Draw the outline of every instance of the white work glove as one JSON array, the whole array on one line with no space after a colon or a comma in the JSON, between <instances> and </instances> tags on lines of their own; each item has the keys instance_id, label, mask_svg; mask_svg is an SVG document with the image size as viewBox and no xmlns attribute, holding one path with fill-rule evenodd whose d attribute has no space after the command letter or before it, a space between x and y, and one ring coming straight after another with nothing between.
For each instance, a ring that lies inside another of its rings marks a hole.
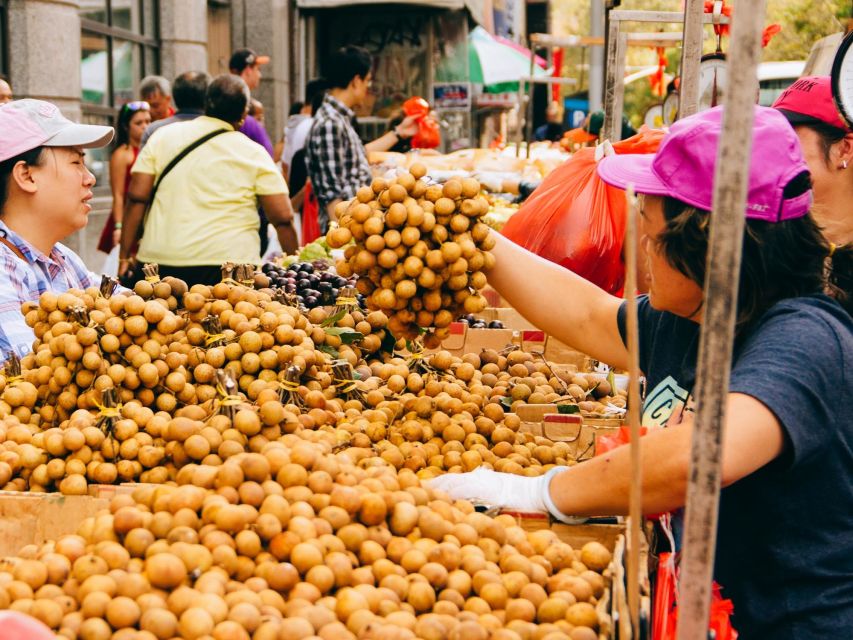
<instances>
[{"instance_id":1,"label":"white work glove","mask_svg":"<svg viewBox=\"0 0 853 640\"><path fill-rule=\"evenodd\" d=\"M557 509L550 496L549 487L552 477L565 470L565 467L555 467L543 476L529 477L497 472L480 467L471 472L463 473L448 473L428 481L428 486L443 491L455 499L477 500L492 505L525 512L546 512L559 521L569 524L585 522L587 518L567 516Z\"/></svg>"}]
</instances>

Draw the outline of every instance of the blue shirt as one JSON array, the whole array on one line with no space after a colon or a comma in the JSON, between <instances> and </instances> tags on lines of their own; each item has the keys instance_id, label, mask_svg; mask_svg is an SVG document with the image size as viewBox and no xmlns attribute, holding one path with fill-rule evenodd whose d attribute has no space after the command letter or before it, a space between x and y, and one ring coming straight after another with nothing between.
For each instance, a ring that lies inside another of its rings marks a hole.
<instances>
[{"instance_id":1,"label":"blue shirt","mask_svg":"<svg viewBox=\"0 0 853 640\"><path fill-rule=\"evenodd\" d=\"M749 395L765 405L777 417L787 442L784 455L722 490L714 576L734 605L734 625L743 640L822 640L828 638L853 638L853 320L838 304L822 294L779 301L738 336L733 355L730 392ZM648 390L643 409L644 423L663 425L680 409L691 410L700 325L669 313L656 311L643 296L638 303L640 365L646 376ZM619 315L620 329L624 337L624 304Z\"/></svg>"},{"instance_id":2,"label":"blue shirt","mask_svg":"<svg viewBox=\"0 0 853 640\"><path fill-rule=\"evenodd\" d=\"M5 243L0 243L0 359L5 359L13 351L19 355L24 355L32 350L34 334L31 328L26 325L21 309L22 303L38 300L39 296L46 291L60 293L72 288L81 289L100 286L100 277L88 271L82 260L70 249L58 243L54 246L49 255L45 255L11 230L0 219L0 234L20 251L24 259L19 258Z\"/></svg>"}]
</instances>

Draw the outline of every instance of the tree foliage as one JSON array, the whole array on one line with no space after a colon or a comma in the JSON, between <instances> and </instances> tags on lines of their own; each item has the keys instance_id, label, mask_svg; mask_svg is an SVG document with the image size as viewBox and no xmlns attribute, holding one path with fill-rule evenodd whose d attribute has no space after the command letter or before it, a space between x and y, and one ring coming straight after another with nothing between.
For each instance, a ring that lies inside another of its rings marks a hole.
<instances>
[{"instance_id":1,"label":"tree foliage","mask_svg":"<svg viewBox=\"0 0 853 640\"><path fill-rule=\"evenodd\" d=\"M844 25L851 16L851 0L767 0L767 24L778 23L783 30L774 37L764 52L763 61L806 60L813 44L821 38L844 29ZM589 3L575 0L551 0L552 31L558 35L589 34ZM626 87L625 110L637 125L648 107L660 100L651 95L650 84L645 80L640 80ZM588 70L581 70L581 65L588 65L589 55L574 49L566 52L563 74L581 80L581 90L587 89ZM623 0L620 9L631 9L681 11L682 0ZM629 68L656 65L658 56L652 49L631 48L626 62ZM680 25L628 24L625 28L634 31L673 30ZM677 74L680 58L680 47L667 50L668 65L666 73ZM716 43L709 26L704 50L713 52ZM723 51L729 43L723 40Z\"/></svg>"}]
</instances>

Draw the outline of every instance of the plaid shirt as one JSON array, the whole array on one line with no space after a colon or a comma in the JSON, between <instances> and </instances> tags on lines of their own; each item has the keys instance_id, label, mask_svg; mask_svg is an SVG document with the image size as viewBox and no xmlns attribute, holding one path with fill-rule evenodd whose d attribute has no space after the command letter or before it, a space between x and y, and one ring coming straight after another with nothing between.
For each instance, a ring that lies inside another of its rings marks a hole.
<instances>
[{"instance_id":1,"label":"plaid shirt","mask_svg":"<svg viewBox=\"0 0 853 640\"><path fill-rule=\"evenodd\" d=\"M319 217L321 230L325 231L328 225L327 205L337 199L352 199L360 187L370 184L372 177L364 146L352 124L354 112L328 93L315 116L306 146L306 156L308 172L312 182L312 186L320 205Z\"/></svg>"},{"instance_id":2,"label":"plaid shirt","mask_svg":"<svg viewBox=\"0 0 853 640\"><path fill-rule=\"evenodd\" d=\"M24 355L32 350L34 335L32 329L26 325L21 309L22 303L37 300L44 291L63 292L71 288L84 289L100 285L100 277L88 271L80 258L63 244L56 244L47 257L10 229L0 219L0 233L21 252L25 259L20 259L5 243L0 243L0 359L4 360L13 351L20 355Z\"/></svg>"}]
</instances>

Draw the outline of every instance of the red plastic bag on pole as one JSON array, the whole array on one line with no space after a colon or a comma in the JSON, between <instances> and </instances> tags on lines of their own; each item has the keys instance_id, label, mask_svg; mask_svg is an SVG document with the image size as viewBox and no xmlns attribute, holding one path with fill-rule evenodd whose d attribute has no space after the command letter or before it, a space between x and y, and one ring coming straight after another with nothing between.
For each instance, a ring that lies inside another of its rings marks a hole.
<instances>
[{"instance_id":1,"label":"red plastic bag on pole","mask_svg":"<svg viewBox=\"0 0 853 640\"><path fill-rule=\"evenodd\" d=\"M619 295L624 285L624 264L622 253L625 228L625 195L623 191L605 184L596 173L595 149L585 148L580 150L562 165L550 173L503 228L502 234L527 249L574 272L609 292ZM645 129L631 138L612 144L616 153L655 153L664 134L662 131Z\"/></svg>"}]
</instances>

